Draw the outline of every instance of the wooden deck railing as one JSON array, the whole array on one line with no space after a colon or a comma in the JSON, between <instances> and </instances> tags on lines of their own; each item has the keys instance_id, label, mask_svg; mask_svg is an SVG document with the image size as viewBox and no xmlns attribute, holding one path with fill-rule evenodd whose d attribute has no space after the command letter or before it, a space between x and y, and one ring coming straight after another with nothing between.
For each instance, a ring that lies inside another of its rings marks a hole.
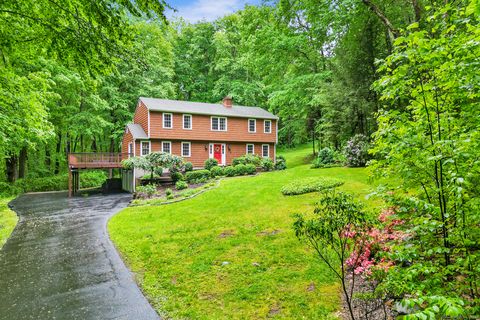
<instances>
[{"instance_id":1,"label":"wooden deck railing","mask_svg":"<svg viewBox=\"0 0 480 320\"><path fill-rule=\"evenodd\" d=\"M121 168L121 161L128 158L131 155L127 153L117 153L99 152L94 153L69 153L68 158L69 166L71 169L78 168L78 169L85 168Z\"/></svg>"}]
</instances>

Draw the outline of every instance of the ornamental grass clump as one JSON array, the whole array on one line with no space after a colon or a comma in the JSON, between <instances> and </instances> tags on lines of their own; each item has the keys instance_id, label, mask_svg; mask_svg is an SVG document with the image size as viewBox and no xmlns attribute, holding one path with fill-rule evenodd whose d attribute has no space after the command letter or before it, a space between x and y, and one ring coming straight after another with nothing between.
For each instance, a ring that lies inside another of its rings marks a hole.
<instances>
[{"instance_id":1,"label":"ornamental grass clump","mask_svg":"<svg viewBox=\"0 0 480 320\"><path fill-rule=\"evenodd\" d=\"M307 179L302 179L294 181L282 187L281 191L283 195L298 195L312 192L316 192L320 191L334 188L343 185L344 181L338 179L330 178L305 178Z\"/></svg>"}]
</instances>

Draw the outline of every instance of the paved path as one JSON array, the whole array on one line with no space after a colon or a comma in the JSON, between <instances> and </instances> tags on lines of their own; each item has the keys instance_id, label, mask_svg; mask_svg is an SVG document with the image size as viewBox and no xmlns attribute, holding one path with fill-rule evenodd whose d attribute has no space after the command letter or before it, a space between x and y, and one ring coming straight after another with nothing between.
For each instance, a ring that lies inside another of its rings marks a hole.
<instances>
[{"instance_id":1,"label":"paved path","mask_svg":"<svg viewBox=\"0 0 480 320\"><path fill-rule=\"evenodd\" d=\"M109 217L127 205L131 195L121 194L104 196L98 195L68 199L65 193L23 195L12 202L13 208L20 216L20 221L10 238L0 252L0 319L16 320L31 319L72 319L131 319L138 320L159 318L142 294L135 283L131 274L121 260L108 237L106 226Z\"/></svg>"}]
</instances>

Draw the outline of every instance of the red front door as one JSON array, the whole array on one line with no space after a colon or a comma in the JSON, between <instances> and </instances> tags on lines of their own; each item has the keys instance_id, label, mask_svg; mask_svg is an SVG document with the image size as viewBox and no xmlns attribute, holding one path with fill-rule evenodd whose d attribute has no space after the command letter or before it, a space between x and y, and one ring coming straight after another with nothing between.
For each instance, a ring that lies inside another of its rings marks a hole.
<instances>
[{"instance_id":1,"label":"red front door","mask_svg":"<svg viewBox=\"0 0 480 320\"><path fill-rule=\"evenodd\" d=\"M213 149L214 147L214 158L219 162L217 163L222 164L222 145L220 144L214 144Z\"/></svg>"}]
</instances>

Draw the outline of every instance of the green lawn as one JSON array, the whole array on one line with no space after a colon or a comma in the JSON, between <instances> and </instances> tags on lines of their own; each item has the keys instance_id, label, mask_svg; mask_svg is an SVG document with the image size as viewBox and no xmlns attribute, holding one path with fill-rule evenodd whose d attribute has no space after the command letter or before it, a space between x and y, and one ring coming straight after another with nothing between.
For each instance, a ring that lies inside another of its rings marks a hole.
<instances>
[{"instance_id":1,"label":"green lawn","mask_svg":"<svg viewBox=\"0 0 480 320\"><path fill-rule=\"evenodd\" d=\"M222 181L219 187L192 199L170 205L133 207L127 208L111 219L108 226L111 237L132 270L136 273L141 287L158 312L172 318L211 319L259 319L267 317L317 319L334 319L340 305L340 288L332 275L295 236L292 229L292 212L310 212L318 197L316 193L288 197L281 195L280 190L283 185L295 179L316 176L335 177L346 180L341 189L355 193L361 200L370 190L364 169L341 168L311 169L304 161L311 149L306 146L295 150L281 152L286 156L289 170L261 174L254 177L229 178ZM376 203L366 203L372 207Z\"/></svg>"},{"instance_id":2,"label":"green lawn","mask_svg":"<svg viewBox=\"0 0 480 320\"><path fill-rule=\"evenodd\" d=\"M12 200L11 198L0 198L0 248L2 247L10 235L14 228L18 220L17 215L13 211L8 208L8 202Z\"/></svg>"}]
</instances>

